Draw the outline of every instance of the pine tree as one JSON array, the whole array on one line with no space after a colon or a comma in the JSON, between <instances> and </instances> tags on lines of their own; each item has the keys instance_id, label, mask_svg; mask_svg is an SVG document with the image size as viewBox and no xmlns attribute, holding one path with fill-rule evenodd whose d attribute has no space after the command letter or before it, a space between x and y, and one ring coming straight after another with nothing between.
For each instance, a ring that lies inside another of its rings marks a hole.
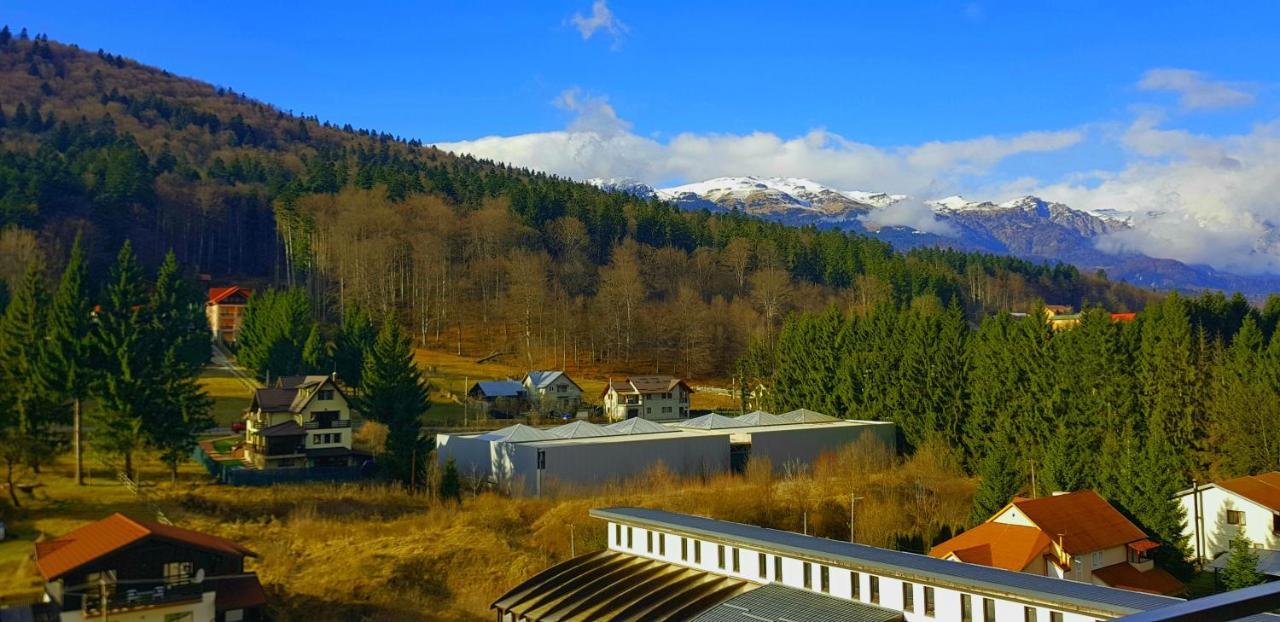
<instances>
[{"instance_id":1,"label":"pine tree","mask_svg":"<svg viewBox=\"0 0 1280 622\"><path fill-rule=\"evenodd\" d=\"M421 418L429 406L427 385L414 361L409 339L392 316L388 314L366 361L363 376L364 392L358 402L362 415L387 426L388 430L385 453L383 459L386 472L394 479L406 484L414 485L422 483L422 467L426 460L426 447L421 438Z\"/></svg>"},{"instance_id":2,"label":"pine tree","mask_svg":"<svg viewBox=\"0 0 1280 622\"><path fill-rule=\"evenodd\" d=\"M451 455L446 462L439 485L439 496L442 501L453 501L456 503L461 503L461 494L462 490L461 486L460 475L453 457Z\"/></svg>"},{"instance_id":3,"label":"pine tree","mask_svg":"<svg viewBox=\"0 0 1280 622\"><path fill-rule=\"evenodd\" d=\"M358 390L363 386L363 374L368 353L372 349L378 330L370 318L359 306L351 305L346 310L343 316L341 329L337 339L334 355L334 365L339 379L348 386Z\"/></svg>"},{"instance_id":4,"label":"pine tree","mask_svg":"<svg viewBox=\"0 0 1280 622\"><path fill-rule=\"evenodd\" d=\"M1257 585L1263 582L1265 577L1257 572L1259 555L1252 541L1242 531L1230 540L1227 564L1220 575L1225 587L1230 590L1240 589Z\"/></svg>"},{"instance_id":5,"label":"pine tree","mask_svg":"<svg viewBox=\"0 0 1280 622\"><path fill-rule=\"evenodd\" d=\"M1001 439L993 444L980 466L979 473L981 480L974 497L974 504L970 519L971 524L977 524L986 520L1010 502L1021 489L1025 481L1016 452L1005 434L1009 423L1002 422L996 434L1001 435Z\"/></svg>"},{"instance_id":6,"label":"pine tree","mask_svg":"<svg viewBox=\"0 0 1280 622\"><path fill-rule=\"evenodd\" d=\"M93 339L100 373L95 376L93 392L100 406L93 419L94 427L93 444L105 452L122 456L125 475L134 477L133 457L145 441L145 415L155 402L154 378L149 377L148 363L156 364L146 324L146 308L145 281L130 242L126 241L118 254L116 263L109 273L104 300L94 326Z\"/></svg>"},{"instance_id":7,"label":"pine tree","mask_svg":"<svg viewBox=\"0 0 1280 622\"><path fill-rule=\"evenodd\" d=\"M58 421L61 409L56 396L48 391L41 379L48 377L44 367L46 361L43 348L47 333L47 317L49 303L37 265L33 261L28 267L25 278L8 306L0 323L0 376L9 395L9 407L13 413L17 438L12 441L18 445L10 450L24 462L36 468L51 455L53 448L48 432L50 426Z\"/></svg>"},{"instance_id":8,"label":"pine tree","mask_svg":"<svg viewBox=\"0 0 1280 622\"><path fill-rule=\"evenodd\" d=\"M1186 459L1177 447L1173 446L1161 428L1155 427L1149 431L1137 455L1136 470L1133 484L1136 490L1136 498L1132 499L1128 508L1140 526L1157 537L1163 545L1157 555L1168 567L1187 559L1188 539L1184 534L1186 523L1186 512L1175 496L1179 491L1189 487L1190 482L1182 474L1181 467Z\"/></svg>"},{"instance_id":9,"label":"pine tree","mask_svg":"<svg viewBox=\"0 0 1280 622\"><path fill-rule=\"evenodd\" d=\"M51 391L72 403L73 449L75 457L75 478L78 485L84 485L81 404L89 395L94 368L92 364L92 304L90 300L87 267L83 250L81 236L77 235L68 263L64 271L49 314L49 334L46 347L45 384Z\"/></svg>"},{"instance_id":10,"label":"pine tree","mask_svg":"<svg viewBox=\"0 0 1280 622\"><path fill-rule=\"evenodd\" d=\"M323 337L319 324L314 322L302 349L302 357L305 370L309 373L332 372L332 364L327 342Z\"/></svg>"}]
</instances>

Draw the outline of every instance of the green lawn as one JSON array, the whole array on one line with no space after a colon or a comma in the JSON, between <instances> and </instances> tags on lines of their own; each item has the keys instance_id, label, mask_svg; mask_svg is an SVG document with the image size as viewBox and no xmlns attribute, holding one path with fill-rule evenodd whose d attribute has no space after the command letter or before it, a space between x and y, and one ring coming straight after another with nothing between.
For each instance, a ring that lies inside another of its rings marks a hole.
<instances>
[{"instance_id":1,"label":"green lawn","mask_svg":"<svg viewBox=\"0 0 1280 622\"><path fill-rule=\"evenodd\" d=\"M211 413L219 427L226 427L241 419L244 409L248 407L252 396L252 390L244 381L227 370L219 367L209 366L202 373L199 381L201 385L214 401Z\"/></svg>"}]
</instances>

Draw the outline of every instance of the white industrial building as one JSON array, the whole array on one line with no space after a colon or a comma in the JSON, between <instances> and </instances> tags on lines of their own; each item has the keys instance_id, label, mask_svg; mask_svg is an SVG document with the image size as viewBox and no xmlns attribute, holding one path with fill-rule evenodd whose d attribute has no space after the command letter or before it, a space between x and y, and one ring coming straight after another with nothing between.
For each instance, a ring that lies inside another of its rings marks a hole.
<instances>
[{"instance_id":1,"label":"white industrial building","mask_svg":"<svg viewBox=\"0 0 1280 622\"><path fill-rule=\"evenodd\" d=\"M1092 622L1166 610L1169 617L1150 617L1159 620L1238 619L1253 622L1280 621L1274 614L1216 617L1188 614L1181 599L1005 570L788 532L653 509L613 508L591 510L590 515L606 523L607 548L566 560L515 586L491 604L501 622L542 622L574 620L623 620L719 622L773 622L805 620L850 620L880 622Z\"/></svg>"},{"instance_id":2,"label":"white industrial building","mask_svg":"<svg viewBox=\"0 0 1280 622\"><path fill-rule=\"evenodd\" d=\"M670 425L634 418L602 426L579 420L556 428L541 429L519 424L484 434L437 434L437 459L442 465L452 457L462 476L482 480L512 493L536 495L553 488L585 488L624 480L641 475L661 463L667 470L682 476L708 475L743 469L750 458L767 458L776 470L813 463L822 453L833 452L868 435L893 448L897 431L893 423L814 418L815 413L804 416L805 423L789 423L787 415L776 416L765 413L755 413L739 418L711 414Z\"/></svg>"}]
</instances>

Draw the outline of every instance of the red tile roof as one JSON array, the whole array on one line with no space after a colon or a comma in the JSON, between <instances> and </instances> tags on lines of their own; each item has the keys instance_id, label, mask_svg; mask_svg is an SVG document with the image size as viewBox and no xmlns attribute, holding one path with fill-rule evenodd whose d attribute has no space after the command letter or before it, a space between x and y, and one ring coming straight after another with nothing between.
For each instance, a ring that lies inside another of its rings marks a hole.
<instances>
[{"instance_id":1,"label":"red tile roof","mask_svg":"<svg viewBox=\"0 0 1280 622\"><path fill-rule=\"evenodd\" d=\"M148 537L155 537L233 556L257 556L253 552L229 540L203 533L171 526L135 520L117 512L106 519L86 525L56 539L36 544L36 564L46 581L51 581L87 563Z\"/></svg>"},{"instance_id":2,"label":"red tile roof","mask_svg":"<svg viewBox=\"0 0 1280 622\"><path fill-rule=\"evenodd\" d=\"M1154 567L1150 570L1140 571L1128 562L1121 562L1116 564L1093 570L1093 576L1102 581L1110 587L1162 595L1174 595L1183 592L1185 585L1162 568Z\"/></svg>"},{"instance_id":3,"label":"red tile roof","mask_svg":"<svg viewBox=\"0 0 1280 622\"><path fill-rule=\"evenodd\" d=\"M1218 486L1237 494L1274 511L1280 512L1280 472L1273 471L1252 476L1246 476L1215 482Z\"/></svg>"},{"instance_id":4,"label":"red tile roof","mask_svg":"<svg viewBox=\"0 0 1280 622\"><path fill-rule=\"evenodd\" d=\"M618 393L629 394L639 393L643 394L672 392L677 387L683 387L686 392L690 393L694 392L690 386L681 379L670 376L631 376L622 380L616 381L610 380L601 395L606 394L611 387Z\"/></svg>"},{"instance_id":5,"label":"red tile roof","mask_svg":"<svg viewBox=\"0 0 1280 622\"><path fill-rule=\"evenodd\" d=\"M995 522L985 522L933 547L928 554L932 557L945 558L953 554L960 561L1022 572L1034 559L1051 547L1050 539L1040 530L1033 527Z\"/></svg>"},{"instance_id":6,"label":"red tile roof","mask_svg":"<svg viewBox=\"0 0 1280 622\"><path fill-rule=\"evenodd\" d=\"M1114 322L1131 322L1136 320L1136 313L1132 312L1125 313L1111 313L1111 320Z\"/></svg>"},{"instance_id":7,"label":"red tile roof","mask_svg":"<svg viewBox=\"0 0 1280 622\"><path fill-rule=\"evenodd\" d=\"M238 286L232 286L230 287L214 287L209 289L208 304L215 304L237 292L243 292L246 297L252 295L252 290Z\"/></svg>"},{"instance_id":8,"label":"red tile roof","mask_svg":"<svg viewBox=\"0 0 1280 622\"><path fill-rule=\"evenodd\" d=\"M1067 494L1031 499L1014 500L1013 504L1030 520L1056 542L1061 535L1062 545L1068 554L1079 555L1144 539L1148 536L1095 492L1085 490Z\"/></svg>"}]
</instances>

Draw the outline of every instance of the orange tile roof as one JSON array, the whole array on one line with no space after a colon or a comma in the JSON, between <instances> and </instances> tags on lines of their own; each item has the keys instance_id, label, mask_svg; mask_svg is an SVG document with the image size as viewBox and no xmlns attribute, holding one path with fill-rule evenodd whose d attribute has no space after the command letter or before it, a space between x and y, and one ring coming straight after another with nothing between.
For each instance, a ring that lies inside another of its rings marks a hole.
<instances>
[{"instance_id":1,"label":"orange tile roof","mask_svg":"<svg viewBox=\"0 0 1280 622\"><path fill-rule=\"evenodd\" d=\"M1273 471L1252 476L1247 476L1216 482L1217 485L1274 511L1280 511L1280 472Z\"/></svg>"},{"instance_id":2,"label":"orange tile roof","mask_svg":"<svg viewBox=\"0 0 1280 622\"><path fill-rule=\"evenodd\" d=\"M1067 494L1024 500L1016 500L1012 503L1032 522L1056 542L1061 535L1062 545L1068 554L1078 555L1125 544L1147 538L1146 534L1091 489Z\"/></svg>"},{"instance_id":3,"label":"orange tile roof","mask_svg":"<svg viewBox=\"0 0 1280 622\"><path fill-rule=\"evenodd\" d=\"M1110 317L1113 322L1131 322L1136 320L1137 313L1132 312L1128 312L1124 313L1112 313Z\"/></svg>"},{"instance_id":4,"label":"orange tile roof","mask_svg":"<svg viewBox=\"0 0 1280 622\"><path fill-rule=\"evenodd\" d=\"M1116 588L1162 595L1173 595L1181 593L1184 589L1184 584L1163 569L1157 567L1147 571L1140 571L1128 562L1122 562L1094 570L1093 576L1104 582L1108 586Z\"/></svg>"},{"instance_id":5,"label":"orange tile roof","mask_svg":"<svg viewBox=\"0 0 1280 622\"><path fill-rule=\"evenodd\" d=\"M1051 546L1051 542L1044 532L1033 527L1003 523L985 522L931 548L929 555L936 558L944 558L953 554L961 561L1021 572L1038 556Z\"/></svg>"},{"instance_id":6,"label":"orange tile roof","mask_svg":"<svg viewBox=\"0 0 1280 622\"><path fill-rule=\"evenodd\" d=\"M209 289L208 298L208 304L214 304L219 302L238 291L243 291L246 297L252 295L252 290L238 286L231 286L229 287L213 287Z\"/></svg>"},{"instance_id":7,"label":"orange tile roof","mask_svg":"<svg viewBox=\"0 0 1280 622\"><path fill-rule=\"evenodd\" d=\"M231 541L215 536L171 526L135 520L117 512L106 519L86 525L54 540L36 543L36 564L46 581L51 581L87 563L148 537L156 537L230 555L241 556L257 556L253 552Z\"/></svg>"}]
</instances>

